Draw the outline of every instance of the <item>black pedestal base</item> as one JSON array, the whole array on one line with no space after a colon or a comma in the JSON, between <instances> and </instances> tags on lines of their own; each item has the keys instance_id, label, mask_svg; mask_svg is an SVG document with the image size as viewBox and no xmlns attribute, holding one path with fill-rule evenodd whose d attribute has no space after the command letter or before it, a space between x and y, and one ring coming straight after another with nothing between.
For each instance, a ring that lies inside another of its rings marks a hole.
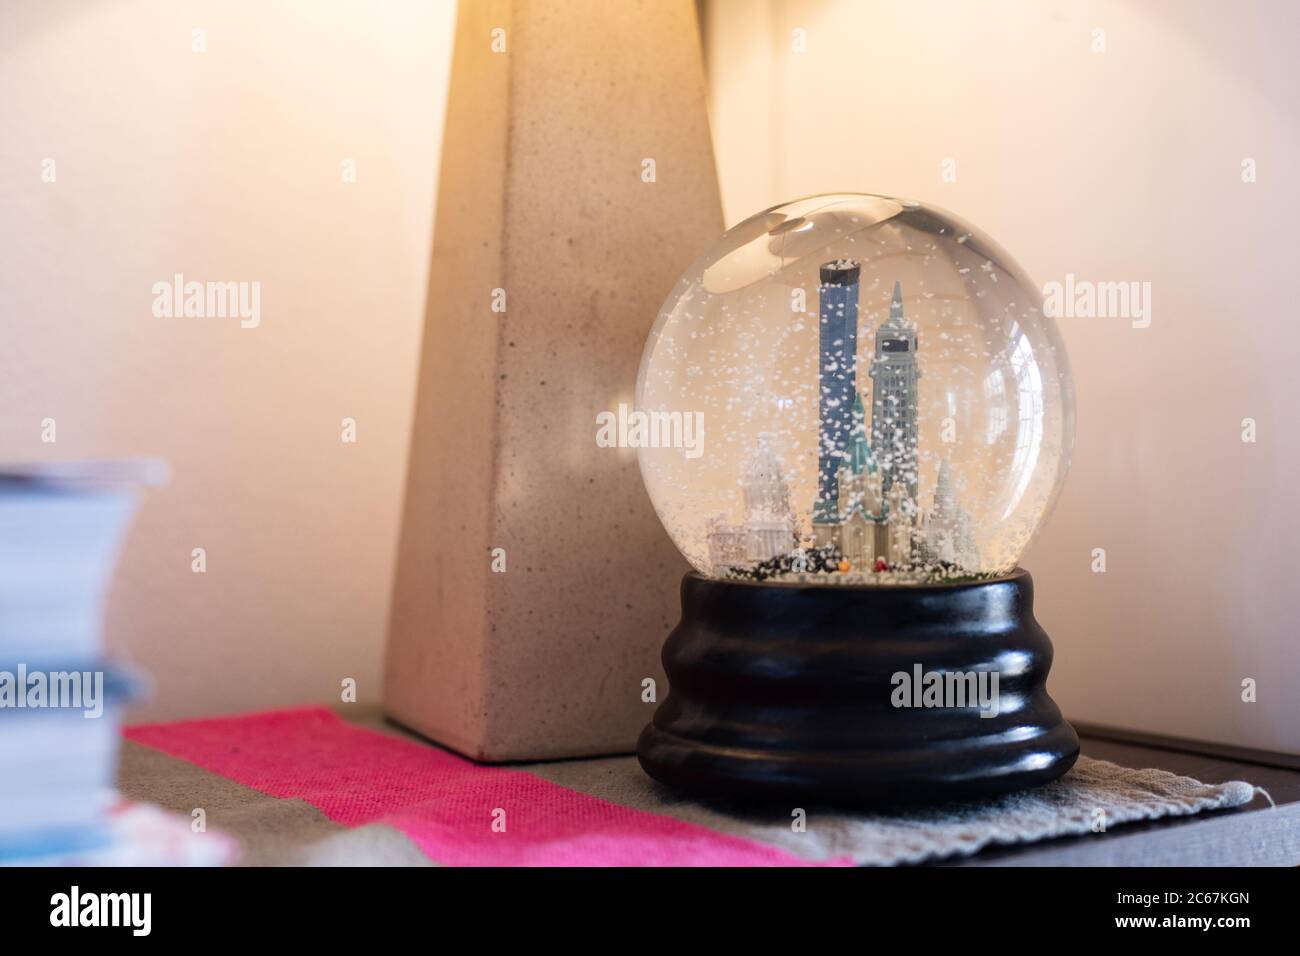
<instances>
[{"instance_id":1,"label":"black pedestal base","mask_svg":"<svg viewBox=\"0 0 1300 956\"><path fill-rule=\"evenodd\" d=\"M640 737L637 756L646 772L664 783L699 794L748 799L804 799L854 805L918 803L983 796L1041 784L1059 777L1073 765L1080 750L1077 736L1046 692L1045 681L1052 657L1051 643L1032 615L1032 581L1022 569L1009 577L975 583L926 586L810 586L719 581L688 573L682 584L682 620L665 643L663 659L671 690ZM982 716L978 699L957 699L958 675L965 690L997 683L996 715ZM934 704L934 672L949 676L938 706L924 706L927 684Z\"/></svg>"}]
</instances>

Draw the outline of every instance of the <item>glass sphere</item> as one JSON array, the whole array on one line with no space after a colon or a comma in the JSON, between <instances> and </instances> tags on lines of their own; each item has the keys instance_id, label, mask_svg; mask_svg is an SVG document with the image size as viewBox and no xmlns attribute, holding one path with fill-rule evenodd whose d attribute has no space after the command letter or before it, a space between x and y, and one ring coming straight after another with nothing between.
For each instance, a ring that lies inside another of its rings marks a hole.
<instances>
[{"instance_id":1,"label":"glass sphere","mask_svg":"<svg viewBox=\"0 0 1300 956\"><path fill-rule=\"evenodd\" d=\"M817 584L917 584L996 577L1012 571L1059 494L1071 453L1074 429L1073 390L1063 343L1053 320L1043 313L1041 293L1013 260L984 233L944 211L912 201L857 193L805 198L761 212L727 231L683 276L665 303L644 350L629 431L652 503L675 544L695 569L709 577Z\"/></svg>"}]
</instances>

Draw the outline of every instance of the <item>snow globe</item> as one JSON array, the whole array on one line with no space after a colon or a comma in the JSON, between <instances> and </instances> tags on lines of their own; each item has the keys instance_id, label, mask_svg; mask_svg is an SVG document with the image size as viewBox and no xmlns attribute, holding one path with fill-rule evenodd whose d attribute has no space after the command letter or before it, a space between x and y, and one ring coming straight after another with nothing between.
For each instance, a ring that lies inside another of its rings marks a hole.
<instances>
[{"instance_id":1,"label":"snow globe","mask_svg":"<svg viewBox=\"0 0 1300 956\"><path fill-rule=\"evenodd\" d=\"M646 344L638 378L632 437L650 499L670 536L693 568L682 584L682 619L663 649L670 691L639 741L640 763L654 778L689 790L733 796L806 796L852 803L903 803L982 795L1044 783L1067 771L1078 755L1078 739L1044 689L1052 646L1032 615L1032 579L1017 563L1058 496L1069 463L1074 431L1073 390L1063 343L1036 287L1004 250L974 226L928 204L871 195L834 193L767 209L732 228L692 265L669 296Z\"/></svg>"}]
</instances>

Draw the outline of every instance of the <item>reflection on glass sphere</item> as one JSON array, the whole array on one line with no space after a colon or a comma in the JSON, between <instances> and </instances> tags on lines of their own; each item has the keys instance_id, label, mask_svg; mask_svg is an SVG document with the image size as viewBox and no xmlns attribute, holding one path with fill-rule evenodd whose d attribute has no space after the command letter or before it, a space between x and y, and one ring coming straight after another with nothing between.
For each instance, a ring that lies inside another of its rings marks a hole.
<instances>
[{"instance_id":1,"label":"reflection on glass sphere","mask_svg":"<svg viewBox=\"0 0 1300 956\"><path fill-rule=\"evenodd\" d=\"M1035 287L1011 258L983 233L946 212L908 200L856 194L814 196L767 210L733 227L684 274L667 301L646 345L638 379L633 441L655 510L683 555L702 574L746 580L836 584L901 584L974 579L1011 572L1054 501L1068 466L1075 425L1072 386L1062 340Z\"/></svg>"}]
</instances>

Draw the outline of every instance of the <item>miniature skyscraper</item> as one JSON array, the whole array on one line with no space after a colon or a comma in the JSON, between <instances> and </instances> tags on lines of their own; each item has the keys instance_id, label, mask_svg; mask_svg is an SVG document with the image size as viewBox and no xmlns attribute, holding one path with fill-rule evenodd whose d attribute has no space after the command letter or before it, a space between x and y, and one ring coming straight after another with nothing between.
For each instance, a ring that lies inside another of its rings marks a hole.
<instances>
[{"instance_id":1,"label":"miniature skyscraper","mask_svg":"<svg viewBox=\"0 0 1300 956\"><path fill-rule=\"evenodd\" d=\"M852 409L857 396L856 381L859 266L851 260L834 260L820 266L819 306L820 318L819 385L819 482L815 517L827 518L836 514L838 503L837 471L846 454L852 429Z\"/></svg>"},{"instance_id":2,"label":"miniature skyscraper","mask_svg":"<svg viewBox=\"0 0 1300 956\"><path fill-rule=\"evenodd\" d=\"M917 495L918 464L917 383L920 373L916 363L917 334L915 326L907 322L904 314L900 281L896 281L888 319L877 329L874 358L868 373L873 380L871 445L881 464L883 492L887 497L895 480L905 484L908 498L915 502Z\"/></svg>"}]
</instances>

